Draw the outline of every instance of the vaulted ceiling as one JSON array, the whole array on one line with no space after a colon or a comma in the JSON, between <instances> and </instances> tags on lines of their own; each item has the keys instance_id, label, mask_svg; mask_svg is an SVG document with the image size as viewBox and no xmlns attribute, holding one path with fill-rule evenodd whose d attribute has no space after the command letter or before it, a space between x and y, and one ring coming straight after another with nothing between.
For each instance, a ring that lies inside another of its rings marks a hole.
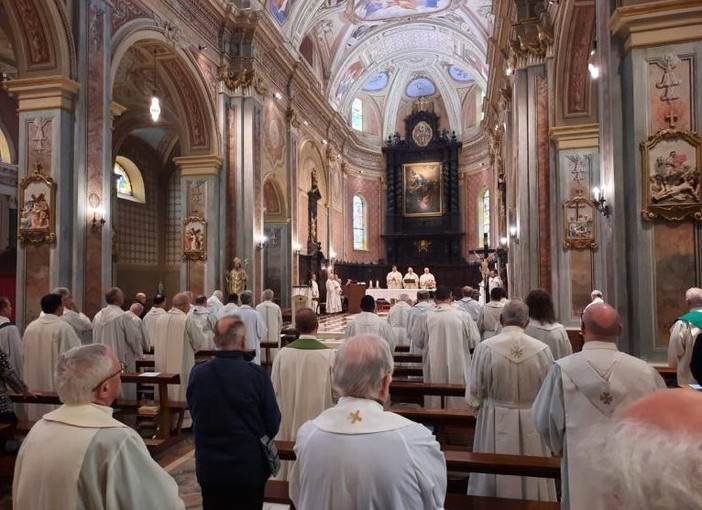
<instances>
[{"instance_id":1,"label":"vaulted ceiling","mask_svg":"<svg viewBox=\"0 0 702 510\"><path fill-rule=\"evenodd\" d=\"M460 134L465 124L461 118L470 85L485 90L488 72L486 64L487 45L492 28L491 0L270 0L266 8L280 26L286 40L299 51L320 74L325 93L331 105L348 118L355 97L371 95L381 111L379 135L385 136L395 131L397 116L403 101L420 96L437 96L444 103L448 127Z\"/></svg>"}]
</instances>

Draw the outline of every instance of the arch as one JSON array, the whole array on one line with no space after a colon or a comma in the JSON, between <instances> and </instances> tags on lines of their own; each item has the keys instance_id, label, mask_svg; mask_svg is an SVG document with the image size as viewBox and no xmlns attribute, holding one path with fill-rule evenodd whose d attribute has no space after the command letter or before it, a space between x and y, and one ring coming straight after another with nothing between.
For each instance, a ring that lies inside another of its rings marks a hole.
<instances>
[{"instance_id":1,"label":"arch","mask_svg":"<svg viewBox=\"0 0 702 510\"><path fill-rule=\"evenodd\" d=\"M167 104L162 101L162 115L174 120L173 127L180 132L180 139L183 155L200 154L213 154L221 156L221 143L217 134L216 118L214 100L209 94L206 82L199 68L190 55L178 46L174 47L168 42L162 30L144 22L136 22L127 25L121 29L113 47L110 74L110 92L114 90L116 76L120 66L129 49L142 43L151 42L161 54L156 56L160 69L159 76L171 97L178 98L177 104ZM184 123L177 120L187 118L189 122ZM163 52L164 47L168 52Z\"/></svg>"},{"instance_id":2,"label":"arch","mask_svg":"<svg viewBox=\"0 0 702 510\"><path fill-rule=\"evenodd\" d=\"M121 175L120 169L125 173L129 186L130 193L121 193L119 187L119 179L117 194L118 198L146 204L146 198L143 176L141 171L132 160L124 156L118 155L115 160L115 164L113 168L113 174Z\"/></svg>"},{"instance_id":3,"label":"arch","mask_svg":"<svg viewBox=\"0 0 702 510\"><path fill-rule=\"evenodd\" d=\"M9 136L8 136L0 118L0 163L5 163L12 164L14 160L14 147Z\"/></svg>"},{"instance_id":4,"label":"arch","mask_svg":"<svg viewBox=\"0 0 702 510\"><path fill-rule=\"evenodd\" d=\"M274 174L270 173L264 178L263 187L264 213L265 220L278 219L287 219L287 208L285 196L283 188Z\"/></svg>"},{"instance_id":5,"label":"arch","mask_svg":"<svg viewBox=\"0 0 702 510\"><path fill-rule=\"evenodd\" d=\"M478 241L482 243L486 232L488 236L487 244L490 245L491 235L491 230L490 226L491 222L491 211L490 192L489 188L485 187L481 189L478 195L478 200L476 201L477 213L477 223Z\"/></svg>"},{"instance_id":6,"label":"arch","mask_svg":"<svg viewBox=\"0 0 702 510\"><path fill-rule=\"evenodd\" d=\"M353 250L358 251L368 251L368 203L364 196L360 193L355 193L352 198L352 228Z\"/></svg>"},{"instance_id":7,"label":"arch","mask_svg":"<svg viewBox=\"0 0 702 510\"><path fill-rule=\"evenodd\" d=\"M12 33L16 48L18 77L23 78L39 75L54 75L74 77L76 73L76 62L75 47L69 26L63 3L50 0L14 0L2 2L9 19L7 26Z\"/></svg>"}]
</instances>

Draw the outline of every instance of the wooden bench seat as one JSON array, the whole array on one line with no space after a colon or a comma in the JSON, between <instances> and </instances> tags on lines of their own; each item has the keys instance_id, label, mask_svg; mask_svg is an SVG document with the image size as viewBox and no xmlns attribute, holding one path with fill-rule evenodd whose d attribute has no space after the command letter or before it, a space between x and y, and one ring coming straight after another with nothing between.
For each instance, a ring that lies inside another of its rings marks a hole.
<instances>
[{"instance_id":1,"label":"wooden bench seat","mask_svg":"<svg viewBox=\"0 0 702 510\"><path fill-rule=\"evenodd\" d=\"M423 405L425 396L439 396L441 399L441 407L445 408L445 397L465 397L465 386L461 384L433 383L425 383L421 381L411 380L392 380L390 388L390 396L393 403L398 402L408 402L417 403Z\"/></svg>"}]
</instances>

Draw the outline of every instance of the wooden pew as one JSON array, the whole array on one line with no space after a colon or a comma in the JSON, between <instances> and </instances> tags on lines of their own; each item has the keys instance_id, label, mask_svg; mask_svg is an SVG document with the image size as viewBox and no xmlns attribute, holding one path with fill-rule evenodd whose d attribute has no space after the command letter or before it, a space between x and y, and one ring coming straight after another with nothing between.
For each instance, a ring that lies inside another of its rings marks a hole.
<instances>
[{"instance_id":1,"label":"wooden pew","mask_svg":"<svg viewBox=\"0 0 702 510\"><path fill-rule=\"evenodd\" d=\"M397 363L416 363L421 364L423 360L423 356L420 354L414 354L398 352L394 352L394 361Z\"/></svg>"},{"instance_id":2,"label":"wooden pew","mask_svg":"<svg viewBox=\"0 0 702 510\"><path fill-rule=\"evenodd\" d=\"M465 386L460 384L430 383L426 383L417 381L397 380L392 380L390 387L390 397L393 402L397 401L402 402L408 401L422 405L424 396L439 396L441 399L441 407L445 409L445 397L465 397Z\"/></svg>"}]
</instances>

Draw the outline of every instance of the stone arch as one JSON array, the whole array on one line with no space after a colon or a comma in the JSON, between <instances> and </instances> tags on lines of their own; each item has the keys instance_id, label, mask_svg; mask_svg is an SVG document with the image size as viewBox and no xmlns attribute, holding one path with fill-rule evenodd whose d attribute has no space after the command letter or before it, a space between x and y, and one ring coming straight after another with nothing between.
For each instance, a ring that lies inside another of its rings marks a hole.
<instances>
[{"instance_id":1,"label":"stone arch","mask_svg":"<svg viewBox=\"0 0 702 510\"><path fill-rule=\"evenodd\" d=\"M76 73L76 64L75 47L67 19L64 3L54 0L12 0L2 2L2 6L7 14L7 27L12 34L16 45L18 72L18 78L26 78L41 75L55 75L69 77L74 77Z\"/></svg>"},{"instance_id":2,"label":"stone arch","mask_svg":"<svg viewBox=\"0 0 702 510\"><path fill-rule=\"evenodd\" d=\"M208 92L207 84L192 56L180 48L172 46L166 38L162 30L151 25L145 26L139 23L129 24L130 31L119 31L120 36L113 45L110 79L110 91L114 89L116 76L123 59L131 47L148 44L150 49L155 50L161 84L175 101L171 104L161 104L164 114L174 119L189 119L189 122L173 122L174 129L179 130L183 155L206 154L221 155L221 147L217 132L215 106L212 98Z\"/></svg>"},{"instance_id":3,"label":"stone arch","mask_svg":"<svg viewBox=\"0 0 702 510\"><path fill-rule=\"evenodd\" d=\"M286 200L284 191L282 186L274 174L270 173L264 178L263 186L264 214L264 221L285 221L288 217Z\"/></svg>"}]
</instances>

